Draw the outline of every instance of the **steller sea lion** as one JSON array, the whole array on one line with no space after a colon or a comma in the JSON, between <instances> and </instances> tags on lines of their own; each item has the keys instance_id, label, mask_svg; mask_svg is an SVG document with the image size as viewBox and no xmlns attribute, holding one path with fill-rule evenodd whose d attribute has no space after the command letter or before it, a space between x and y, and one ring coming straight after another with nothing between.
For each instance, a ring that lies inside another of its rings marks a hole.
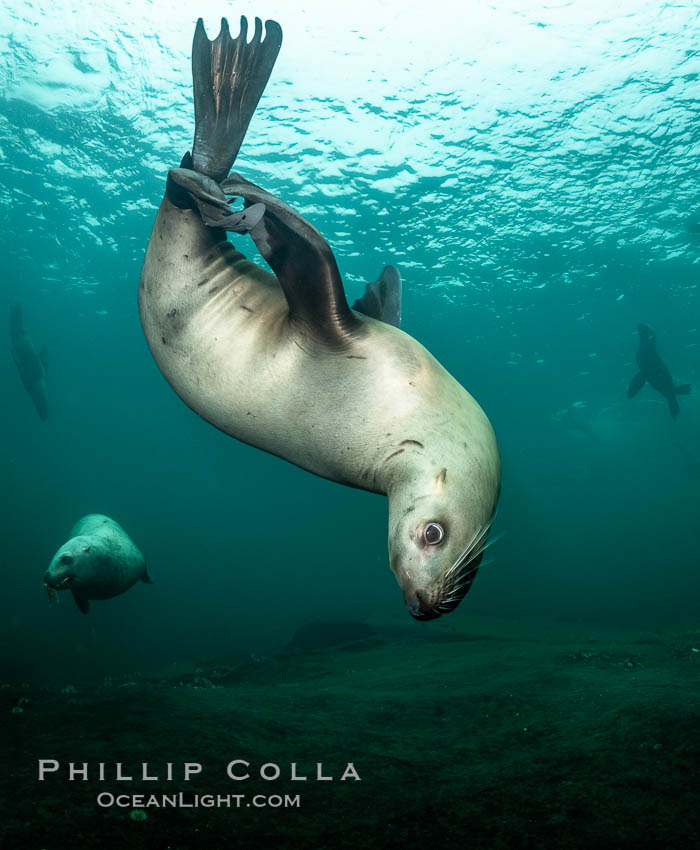
<instances>
[{"instance_id":1,"label":"steller sea lion","mask_svg":"<svg viewBox=\"0 0 700 850\"><path fill-rule=\"evenodd\" d=\"M330 480L389 496L389 560L411 615L423 621L454 610L471 585L486 544L500 489L500 462L494 431L480 406L420 343L396 327L350 309L333 252L321 234L287 204L230 170L280 49L282 34L276 21L256 22L252 39L247 42L247 21L242 17L239 37L232 39L225 19L214 42L207 38L201 18L196 25L192 54L195 120L194 147L170 173L146 253L139 288L139 308L143 328L154 359L171 386L194 411L225 433ZM226 232L249 233L274 275L247 260L226 238ZM233 212L227 196L244 199L244 209ZM396 275L386 272L390 285L396 286Z\"/></svg>"}]
</instances>

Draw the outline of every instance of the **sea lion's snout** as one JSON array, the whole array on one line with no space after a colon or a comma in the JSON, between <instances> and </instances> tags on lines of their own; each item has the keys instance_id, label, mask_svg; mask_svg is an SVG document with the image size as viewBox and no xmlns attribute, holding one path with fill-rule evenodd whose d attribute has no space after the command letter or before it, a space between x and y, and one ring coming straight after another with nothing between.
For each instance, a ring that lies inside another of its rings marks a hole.
<instances>
[{"instance_id":1,"label":"sea lion's snout","mask_svg":"<svg viewBox=\"0 0 700 850\"><path fill-rule=\"evenodd\" d=\"M68 588L75 577L76 573L69 568L74 563L74 558L72 554L64 551L56 556L44 576L44 583L50 588L55 590Z\"/></svg>"},{"instance_id":2,"label":"sea lion's snout","mask_svg":"<svg viewBox=\"0 0 700 850\"><path fill-rule=\"evenodd\" d=\"M404 593L404 600L407 608L412 617L421 621L426 621L435 619L441 616L440 612L436 611L434 607L429 604L424 596L418 591L413 590Z\"/></svg>"},{"instance_id":3,"label":"sea lion's snout","mask_svg":"<svg viewBox=\"0 0 700 850\"><path fill-rule=\"evenodd\" d=\"M57 575L49 569L44 575L43 580L47 587L57 590L67 588L75 577L75 573L70 573Z\"/></svg>"}]
</instances>

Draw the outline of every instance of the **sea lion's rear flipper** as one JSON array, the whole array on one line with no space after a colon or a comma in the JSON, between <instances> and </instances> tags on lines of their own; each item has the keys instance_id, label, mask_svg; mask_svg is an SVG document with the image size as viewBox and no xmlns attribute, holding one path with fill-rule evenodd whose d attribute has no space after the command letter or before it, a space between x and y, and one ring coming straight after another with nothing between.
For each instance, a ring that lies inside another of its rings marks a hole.
<instances>
[{"instance_id":1,"label":"sea lion's rear flipper","mask_svg":"<svg viewBox=\"0 0 700 850\"><path fill-rule=\"evenodd\" d=\"M153 584L153 581L149 574L147 566L144 565L144 569L143 573L141 577L141 581L148 584Z\"/></svg>"},{"instance_id":2,"label":"sea lion's rear flipper","mask_svg":"<svg viewBox=\"0 0 700 850\"><path fill-rule=\"evenodd\" d=\"M676 398L675 395L669 395L667 399L668 404L671 415L674 420L679 416L680 412L680 407Z\"/></svg>"},{"instance_id":3,"label":"sea lion's rear flipper","mask_svg":"<svg viewBox=\"0 0 700 850\"><path fill-rule=\"evenodd\" d=\"M352 309L370 317L394 326L400 329L401 319L402 284L398 270L392 266L386 266L378 280L367 285L364 295L354 303Z\"/></svg>"},{"instance_id":4,"label":"sea lion's rear flipper","mask_svg":"<svg viewBox=\"0 0 700 850\"><path fill-rule=\"evenodd\" d=\"M638 372L632 379L629 385L627 394L630 399L639 392L646 382L645 378L641 372Z\"/></svg>"},{"instance_id":5,"label":"sea lion's rear flipper","mask_svg":"<svg viewBox=\"0 0 700 850\"><path fill-rule=\"evenodd\" d=\"M87 614L89 610L89 600L86 599L80 596L73 590L72 593L74 599L77 606L83 614Z\"/></svg>"},{"instance_id":6,"label":"sea lion's rear flipper","mask_svg":"<svg viewBox=\"0 0 700 850\"><path fill-rule=\"evenodd\" d=\"M168 175L168 196L177 206L196 206L204 223L208 226L238 233L247 233L259 222L265 211L264 204L255 204L241 211L232 211L225 195L214 180L189 168L181 167L176 169L171 169ZM187 162L187 155L182 161Z\"/></svg>"},{"instance_id":7,"label":"sea lion's rear flipper","mask_svg":"<svg viewBox=\"0 0 700 850\"><path fill-rule=\"evenodd\" d=\"M259 18L255 18L255 29L251 41L247 42L248 22L242 15L240 33L236 39L231 37L227 20L223 17L219 36L211 42L207 36L202 19L198 19L193 42L192 60L195 118L195 131L192 156L194 170L219 182L227 176L235 160L251 119L270 76L282 43L282 29L276 21L268 20L265 25L265 39L262 38L263 25Z\"/></svg>"},{"instance_id":8,"label":"sea lion's rear flipper","mask_svg":"<svg viewBox=\"0 0 700 850\"><path fill-rule=\"evenodd\" d=\"M349 308L337 264L331 249L324 237L307 221L286 204L260 187L233 173L220 186L226 194L243 197L248 210L259 204L264 205L264 215L250 233L258 249L273 270L280 283L289 307L290 318L313 337L334 348L343 348L348 344L361 326L360 321Z\"/></svg>"},{"instance_id":9,"label":"sea lion's rear flipper","mask_svg":"<svg viewBox=\"0 0 700 850\"><path fill-rule=\"evenodd\" d=\"M691 393L691 384L685 384L681 385L675 387L675 393L678 395L687 395Z\"/></svg>"}]
</instances>

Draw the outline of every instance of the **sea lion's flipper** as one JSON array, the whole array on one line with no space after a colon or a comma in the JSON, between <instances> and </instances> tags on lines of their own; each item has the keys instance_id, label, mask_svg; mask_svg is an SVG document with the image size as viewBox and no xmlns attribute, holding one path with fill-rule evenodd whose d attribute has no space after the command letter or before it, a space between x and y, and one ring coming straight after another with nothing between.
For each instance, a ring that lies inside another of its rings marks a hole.
<instances>
[{"instance_id":1,"label":"sea lion's flipper","mask_svg":"<svg viewBox=\"0 0 700 850\"><path fill-rule=\"evenodd\" d=\"M333 252L324 237L307 221L286 204L260 187L234 173L220 185L225 194L244 197L246 208L262 203L265 208L264 215L250 233L258 249L273 270L281 285L289 307L290 318L299 324L313 336L331 346L341 348L348 344L360 326L360 322L348 306L340 274Z\"/></svg>"},{"instance_id":2,"label":"sea lion's flipper","mask_svg":"<svg viewBox=\"0 0 700 850\"><path fill-rule=\"evenodd\" d=\"M144 565L144 569L143 573L141 577L141 581L148 584L153 584L153 581L149 574L147 566Z\"/></svg>"},{"instance_id":3,"label":"sea lion's flipper","mask_svg":"<svg viewBox=\"0 0 700 850\"><path fill-rule=\"evenodd\" d=\"M87 614L89 610L89 600L86 599L80 596L73 590L72 593L74 599L77 606L83 614Z\"/></svg>"},{"instance_id":4,"label":"sea lion's flipper","mask_svg":"<svg viewBox=\"0 0 700 850\"><path fill-rule=\"evenodd\" d=\"M402 289L401 277L397 269L392 266L386 266L378 280L367 285L364 295L354 303L352 309L363 314L399 328L401 324L401 311Z\"/></svg>"},{"instance_id":5,"label":"sea lion's flipper","mask_svg":"<svg viewBox=\"0 0 700 850\"><path fill-rule=\"evenodd\" d=\"M629 385L627 394L630 399L639 392L646 382L645 378L641 372L638 372L632 379Z\"/></svg>"},{"instance_id":6,"label":"sea lion's flipper","mask_svg":"<svg viewBox=\"0 0 700 850\"><path fill-rule=\"evenodd\" d=\"M685 384L683 385L675 386L675 393L678 395L687 395L691 393L691 384Z\"/></svg>"},{"instance_id":7,"label":"sea lion's flipper","mask_svg":"<svg viewBox=\"0 0 700 850\"><path fill-rule=\"evenodd\" d=\"M237 155L251 119L270 76L281 45L283 31L277 22L269 20L265 23L266 34L262 40L263 25L259 18L255 18L255 29L251 42L247 41L248 22L242 15L240 33L236 39L231 37L227 20L223 17L219 36L211 42L207 36L202 19L197 21L192 50L192 60L195 118L195 131L192 153L193 169L219 182L227 176Z\"/></svg>"},{"instance_id":8,"label":"sea lion's flipper","mask_svg":"<svg viewBox=\"0 0 700 850\"><path fill-rule=\"evenodd\" d=\"M263 204L255 204L241 211L232 211L225 195L217 183L210 178L193 170L182 167L170 170L168 177L169 184L168 193L172 201L179 205L196 206L204 223L209 226L237 233L247 233L258 223L264 214L265 208ZM183 191L190 203L186 203L182 196Z\"/></svg>"},{"instance_id":9,"label":"sea lion's flipper","mask_svg":"<svg viewBox=\"0 0 700 850\"><path fill-rule=\"evenodd\" d=\"M679 416L680 412L680 407L675 395L668 395L667 400L668 404L671 415L674 420Z\"/></svg>"},{"instance_id":10,"label":"sea lion's flipper","mask_svg":"<svg viewBox=\"0 0 700 850\"><path fill-rule=\"evenodd\" d=\"M39 354L39 358L43 367L45 375L48 371L48 350L46 345L43 345L41 349Z\"/></svg>"}]
</instances>

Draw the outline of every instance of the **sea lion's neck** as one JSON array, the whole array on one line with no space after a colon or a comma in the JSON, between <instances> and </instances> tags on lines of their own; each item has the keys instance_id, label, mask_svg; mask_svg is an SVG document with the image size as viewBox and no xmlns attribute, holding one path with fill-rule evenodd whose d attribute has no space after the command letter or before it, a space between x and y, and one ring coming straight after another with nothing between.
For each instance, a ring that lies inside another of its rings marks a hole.
<instances>
[{"instance_id":1,"label":"sea lion's neck","mask_svg":"<svg viewBox=\"0 0 700 850\"><path fill-rule=\"evenodd\" d=\"M375 481L380 492L386 493L390 500L397 499L403 501L407 499L409 494L419 494L428 488L430 479L425 457L421 455L421 449L417 446L398 446L380 462L375 475Z\"/></svg>"}]
</instances>

